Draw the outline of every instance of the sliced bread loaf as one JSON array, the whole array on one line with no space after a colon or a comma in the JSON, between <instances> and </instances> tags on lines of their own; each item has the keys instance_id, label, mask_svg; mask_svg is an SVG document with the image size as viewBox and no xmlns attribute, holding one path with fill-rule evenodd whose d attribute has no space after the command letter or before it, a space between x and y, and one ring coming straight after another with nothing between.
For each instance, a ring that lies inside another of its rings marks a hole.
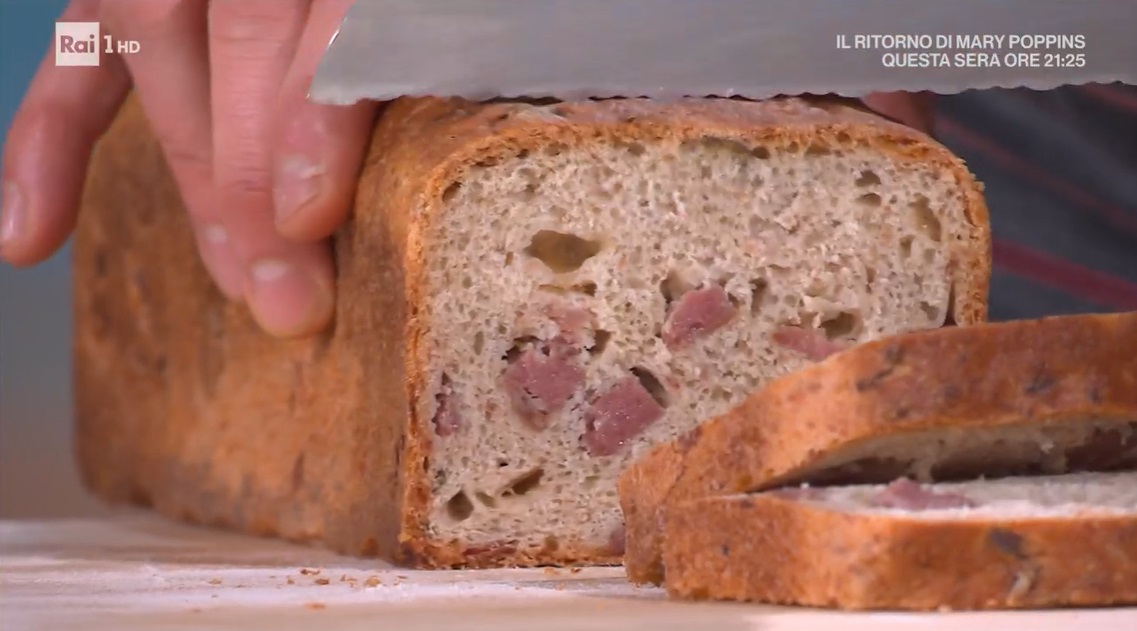
<instances>
[{"instance_id":1,"label":"sliced bread loaf","mask_svg":"<svg viewBox=\"0 0 1137 631\"><path fill-rule=\"evenodd\" d=\"M901 332L983 320L989 271L987 217L978 185L958 159L928 137L859 109L832 101L640 100L539 104L407 99L389 105L376 129L350 223L335 239L339 296L334 329L316 340L272 341L210 288L192 250L192 238L157 144L133 101L96 152L75 249L77 413L80 455L87 482L103 496L152 503L168 515L295 539L322 539L339 551L383 556L425 567L619 561L623 538L615 482L618 473L648 450L733 407L757 388L845 346Z\"/></svg>"},{"instance_id":2,"label":"sliced bread loaf","mask_svg":"<svg viewBox=\"0 0 1137 631\"><path fill-rule=\"evenodd\" d=\"M667 590L672 597L739 600L848 609L949 610L1137 605L1137 471L1014 478L922 485L904 478L886 485L791 488L755 494L707 498L673 506L667 510L664 553Z\"/></svg>"},{"instance_id":3,"label":"sliced bread loaf","mask_svg":"<svg viewBox=\"0 0 1137 631\"><path fill-rule=\"evenodd\" d=\"M662 445L627 470L618 483L627 529L626 570L633 582L661 583L665 569L661 557L663 509L670 504L706 497L758 490L804 481L825 484L841 482L886 482L904 475L940 480L982 475L1061 473L1089 468L1099 470L1137 466L1137 313L1071 316L953 328L906 334L870 342L780 379L721 416L703 424L681 439Z\"/></svg>"}]
</instances>

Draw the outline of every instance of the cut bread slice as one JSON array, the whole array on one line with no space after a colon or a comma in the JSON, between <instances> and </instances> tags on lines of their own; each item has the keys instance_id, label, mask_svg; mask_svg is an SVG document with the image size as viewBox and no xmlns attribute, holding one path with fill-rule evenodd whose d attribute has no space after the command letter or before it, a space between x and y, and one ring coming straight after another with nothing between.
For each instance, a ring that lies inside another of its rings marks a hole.
<instances>
[{"instance_id":1,"label":"cut bread slice","mask_svg":"<svg viewBox=\"0 0 1137 631\"><path fill-rule=\"evenodd\" d=\"M960 479L982 475L1012 475L1137 467L1137 313L1069 316L910 333L863 344L772 383L724 415L703 424L683 438L660 446L627 470L618 482L627 531L626 571L633 582L661 583L665 570L661 556L662 509L670 504L710 496L760 490L802 481L823 484L888 481L908 474L923 480Z\"/></svg>"},{"instance_id":2,"label":"cut bread slice","mask_svg":"<svg viewBox=\"0 0 1137 631\"><path fill-rule=\"evenodd\" d=\"M425 567L619 562L623 538L615 484L618 473L652 446L683 434L701 420L724 412L767 382L846 346L898 332L977 322L985 317L989 262L988 220L978 185L958 159L925 135L838 102L694 100L665 103L637 100L544 104L408 99L390 104L379 121L360 181L352 220L335 238L339 296L334 329L314 340L277 341L260 333L244 311L212 291L192 249L193 238L157 145L132 101L96 153L76 244L76 364L79 449L87 482L104 496L152 503L168 515L296 539L318 539L343 552L380 555Z\"/></svg>"},{"instance_id":3,"label":"cut bread slice","mask_svg":"<svg viewBox=\"0 0 1137 631\"><path fill-rule=\"evenodd\" d=\"M846 609L955 610L1137 605L1137 471L996 479L924 485L903 478L888 485L787 488L763 493L707 498L668 507L663 549L668 594L677 598L737 600Z\"/></svg>"}]
</instances>

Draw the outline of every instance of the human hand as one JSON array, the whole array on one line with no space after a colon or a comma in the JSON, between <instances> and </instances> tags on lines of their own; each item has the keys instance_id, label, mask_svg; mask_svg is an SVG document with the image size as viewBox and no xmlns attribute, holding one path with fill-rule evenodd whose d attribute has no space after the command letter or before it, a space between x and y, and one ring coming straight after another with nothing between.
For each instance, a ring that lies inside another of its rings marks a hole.
<instances>
[{"instance_id":1,"label":"human hand","mask_svg":"<svg viewBox=\"0 0 1137 631\"><path fill-rule=\"evenodd\" d=\"M48 257L66 241L74 227L91 148L110 123L133 85L184 199L202 259L221 291L232 300L245 301L264 330L279 336L305 335L322 329L333 316L334 271L327 237L346 219L376 112L376 103L337 108L309 103L305 95L319 59L352 0L72 0L60 21L97 21L114 39L139 41L139 53L120 56L103 54L99 67L55 67L52 52L44 58L15 116L4 146L0 209L0 256L15 265L31 265Z\"/></svg>"}]
</instances>

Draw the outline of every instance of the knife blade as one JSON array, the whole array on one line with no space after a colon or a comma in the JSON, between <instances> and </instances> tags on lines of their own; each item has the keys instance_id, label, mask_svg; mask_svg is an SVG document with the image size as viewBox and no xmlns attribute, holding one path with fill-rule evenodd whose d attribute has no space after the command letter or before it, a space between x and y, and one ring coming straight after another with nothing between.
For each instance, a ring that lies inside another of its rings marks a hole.
<instances>
[{"instance_id":1,"label":"knife blade","mask_svg":"<svg viewBox=\"0 0 1137 631\"><path fill-rule=\"evenodd\" d=\"M756 99L806 93L857 97L873 91L929 91L947 93L990 87L1054 88L1059 85L1118 81L1137 84L1137 38L1132 37L1132 16L1137 14L1136 0L444 0L358 0L349 9L317 69L309 94L312 101L347 105L363 99L386 100L402 96L454 96L477 100L525 97L535 98L737 96Z\"/></svg>"}]
</instances>

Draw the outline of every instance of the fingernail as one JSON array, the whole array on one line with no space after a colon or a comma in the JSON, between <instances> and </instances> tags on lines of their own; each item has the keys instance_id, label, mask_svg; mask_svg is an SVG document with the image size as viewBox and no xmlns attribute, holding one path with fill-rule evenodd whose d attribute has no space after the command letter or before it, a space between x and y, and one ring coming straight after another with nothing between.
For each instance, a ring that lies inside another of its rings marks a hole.
<instances>
[{"instance_id":1,"label":"fingernail","mask_svg":"<svg viewBox=\"0 0 1137 631\"><path fill-rule=\"evenodd\" d=\"M322 177L325 171L324 167L304 156L292 155L282 160L279 164L274 187L274 199L277 222L284 222L319 194Z\"/></svg>"},{"instance_id":2,"label":"fingernail","mask_svg":"<svg viewBox=\"0 0 1137 631\"><path fill-rule=\"evenodd\" d=\"M231 301L240 301L244 298L243 291L244 281L242 271L230 249L228 234L224 227L215 224L203 226L202 233L204 247L207 251L202 253L205 263L221 292Z\"/></svg>"},{"instance_id":3,"label":"fingernail","mask_svg":"<svg viewBox=\"0 0 1137 631\"><path fill-rule=\"evenodd\" d=\"M24 218L23 198L15 183L10 181L0 184L0 247L16 240L23 228Z\"/></svg>"},{"instance_id":4,"label":"fingernail","mask_svg":"<svg viewBox=\"0 0 1137 631\"><path fill-rule=\"evenodd\" d=\"M280 337L288 337L312 333L323 327L331 317L334 306L331 288L319 279L287 261L279 259L263 259L251 264L249 271L250 284L246 293L246 299L256 320L265 331Z\"/></svg>"}]
</instances>

